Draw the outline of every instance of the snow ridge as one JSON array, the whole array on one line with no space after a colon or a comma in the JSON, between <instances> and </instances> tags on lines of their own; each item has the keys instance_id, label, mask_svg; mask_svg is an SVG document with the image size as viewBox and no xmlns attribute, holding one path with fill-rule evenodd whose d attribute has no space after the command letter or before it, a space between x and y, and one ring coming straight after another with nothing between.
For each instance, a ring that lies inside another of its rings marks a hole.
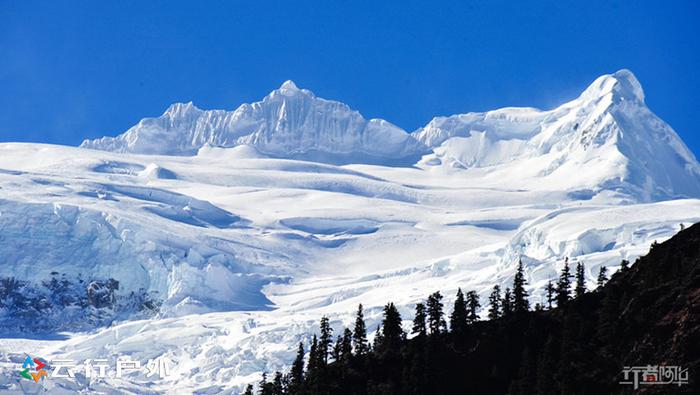
<instances>
[{"instance_id":1,"label":"snow ridge","mask_svg":"<svg viewBox=\"0 0 700 395\"><path fill-rule=\"evenodd\" d=\"M229 147L246 144L254 147L262 153L274 156L335 162L383 162L407 158L414 161L427 149L405 131L386 121L378 119L367 120L343 103L317 98L311 91L298 88L294 82L287 81L259 102L241 105L235 111L215 110L205 111L197 108L191 102L173 104L159 118L146 118L120 136L83 141L81 147L124 153L175 155L193 155L203 146Z\"/></svg>"},{"instance_id":2,"label":"snow ridge","mask_svg":"<svg viewBox=\"0 0 700 395\"><path fill-rule=\"evenodd\" d=\"M457 168L474 168L499 167L523 174L522 168L539 179L573 190L587 189L596 192L606 189L627 194L637 201L652 201L672 198L700 196L700 166L695 157L669 125L652 113L644 103L644 93L636 77L629 70L621 70L613 74L599 77L577 98L550 111L543 111L531 108L508 108L482 113L472 113L434 118L429 124L413 133L414 137L433 149L434 153L425 157L422 163L428 166L445 166Z\"/></svg>"},{"instance_id":3,"label":"snow ridge","mask_svg":"<svg viewBox=\"0 0 700 395\"><path fill-rule=\"evenodd\" d=\"M544 179L566 189L594 194L607 190L624 195L634 201L655 201L663 199L700 196L700 164L672 128L647 109L643 88L631 71L625 69L598 78L577 98L547 112L533 108L507 108L481 113L470 113L435 118L424 127L410 134L385 120L377 119L368 120L345 104L316 97L311 91L298 88L294 82L287 81L259 102L242 105L234 111L197 109L191 102L173 104L159 118L146 118L120 136L84 141L81 147L124 153L171 155L195 155L203 146L224 147L247 145L266 156L339 164L358 163L407 166L417 163L425 168L440 167L451 169L489 168L499 172L522 173L521 167L527 167L526 178Z\"/></svg>"},{"instance_id":4,"label":"snow ridge","mask_svg":"<svg viewBox=\"0 0 700 395\"><path fill-rule=\"evenodd\" d=\"M85 142L82 148L33 144L0 144L0 293L9 291L25 304L0 305L0 324L13 333L33 332L17 315L33 312L27 306L41 305L33 314L49 317L50 330L90 330L55 340L0 339L0 378L0 388L20 393L15 371L28 349L46 358L92 359L125 355L143 361L165 355L174 362L174 376L166 380L146 378L50 381L55 392L200 393L237 393L248 383L260 381L261 373L288 368L299 340L308 343L320 316L327 315L336 332L352 324L357 303L364 304L368 328L377 327L386 301L394 301L409 327L414 305L436 290L442 290L448 307L458 287L476 291L484 301L494 285L510 286L518 259L524 263L532 303L542 302L542 287L560 271L565 258L584 263L590 290L602 265L614 272L622 259L631 260L647 252L651 243L669 238L682 227L700 221L700 199L675 199L700 196L698 161L671 128L645 107L643 90L632 73L624 70L598 78L577 98L554 109L511 108L437 118L411 135L383 120L367 120L343 103L322 99L288 81L259 102L240 106L234 111L197 109L192 103L173 104L161 117L145 119L121 136ZM91 305L90 321L76 309ZM412 166L366 166L374 162L385 165L399 162ZM54 279L67 291L55 293ZM339 166L317 161L356 164ZM51 306L34 303L45 298Z\"/></svg>"}]
</instances>

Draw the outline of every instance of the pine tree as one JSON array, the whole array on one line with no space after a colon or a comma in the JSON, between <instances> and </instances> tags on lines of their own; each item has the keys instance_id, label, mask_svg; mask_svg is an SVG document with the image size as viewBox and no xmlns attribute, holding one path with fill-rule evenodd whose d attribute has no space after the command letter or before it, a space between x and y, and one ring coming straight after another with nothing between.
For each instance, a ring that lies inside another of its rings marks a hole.
<instances>
[{"instance_id":1,"label":"pine tree","mask_svg":"<svg viewBox=\"0 0 700 395\"><path fill-rule=\"evenodd\" d=\"M252 384L248 384L246 387L245 391L244 391L243 395L253 395L253 386Z\"/></svg>"},{"instance_id":2,"label":"pine tree","mask_svg":"<svg viewBox=\"0 0 700 395\"><path fill-rule=\"evenodd\" d=\"M333 360L337 362L340 361L341 354L342 340L342 336L338 335L335 342L333 346L331 355Z\"/></svg>"},{"instance_id":3,"label":"pine tree","mask_svg":"<svg viewBox=\"0 0 700 395\"><path fill-rule=\"evenodd\" d=\"M585 280L585 266L583 262L579 262L576 267L576 272L575 279L576 277L575 293L575 297L579 297L583 295L586 291Z\"/></svg>"},{"instance_id":4,"label":"pine tree","mask_svg":"<svg viewBox=\"0 0 700 395\"><path fill-rule=\"evenodd\" d=\"M355 355L361 356L367 353L368 349L368 345L366 329L363 313L363 308L362 304L359 304L354 327L353 334L353 344L355 351Z\"/></svg>"},{"instance_id":5,"label":"pine tree","mask_svg":"<svg viewBox=\"0 0 700 395\"><path fill-rule=\"evenodd\" d=\"M552 309L555 298L555 296L556 290L550 278L546 287L546 296L548 309Z\"/></svg>"},{"instance_id":6,"label":"pine tree","mask_svg":"<svg viewBox=\"0 0 700 395\"><path fill-rule=\"evenodd\" d=\"M621 262L620 267L620 271L624 271L628 269L629 267L629 261L625 259L624 258Z\"/></svg>"},{"instance_id":7,"label":"pine tree","mask_svg":"<svg viewBox=\"0 0 700 395\"><path fill-rule=\"evenodd\" d=\"M442 296L439 291L437 291L429 296L427 300L428 321L428 325L431 335L438 334L446 330L446 323L444 319L443 306L441 301L443 297Z\"/></svg>"},{"instance_id":8,"label":"pine tree","mask_svg":"<svg viewBox=\"0 0 700 395\"><path fill-rule=\"evenodd\" d=\"M352 357L352 340L353 342L352 333L348 328L345 328L343 333L340 350L341 361L346 364Z\"/></svg>"},{"instance_id":9,"label":"pine tree","mask_svg":"<svg viewBox=\"0 0 700 395\"><path fill-rule=\"evenodd\" d=\"M543 308L541 303L537 302L534 307L534 311L541 312L539 311L543 311Z\"/></svg>"},{"instance_id":10,"label":"pine tree","mask_svg":"<svg viewBox=\"0 0 700 395\"><path fill-rule=\"evenodd\" d=\"M320 367L319 362L318 341L316 335L314 335L310 346L309 353L309 357L306 377L310 381L315 381L317 375Z\"/></svg>"},{"instance_id":11,"label":"pine tree","mask_svg":"<svg viewBox=\"0 0 700 395\"><path fill-rule=\"evenodd\" d=\"M450 328L453 333L458 334L464 334L467 329L467 305L463 294L461 288L459 288L455 299L453 312L450 316Z\"/></svg>"},{"instance_id":12,"label":"pine tree","mask_svg":"<svg viewBox=\"0 0 700 395\"><path fill-rule=\"evenodd\" d=\"M467 307L467 322L471 324L476 322L479 318L478 313L478 309L481 307L478 294L474 291L469 291L467 294L467 301L466 299Z\"/></svg>"},{"instance_id":13,"label":"pine tree","mask_svg":"<svg viewBox=\"0 0 700 395\"><path fill-rule=\"evenodd\" d=\"M371 351L375 352L380 349L381 349L383 342L383 336L381 330L381 325L377 325L377 328L375 332L375 336L373 340L372 350Z\"/></svg>"},{"instance_id":14,"label":"pine tree","mask_svg":"<svg viewBox=\"0 0 700 395\"><path fill-rule=\"evenodd\" d=\"M597 279L597 287L599 288L603 286L607 281L608 280L607 275L607 270L606 266L601 266L599 270L599 273Z\"/></svg>"},{"instance_id":15,"label":"pine tree","mask_svg":"<svg viewBox=\"0 0 700 395\"><path fill-rule=\"evenodd\" d=\"M309 356L307 372L306 374L304 387L311 393L320 393L326 384L326 371L327 367L325 358L327 357L328 351L327 347L323 348L321 341L314 334L309 352Z\"/></svg>"},{"instance_id":16,"label":"pine tree","mask_svg":"<svg viewBox=\"0 0 700 395\"><path fill-rule=\"evenodd\" d=\"M281 372L277 371L270 386L271 387L271 391L270 391L272 395L283 395L285 390L283 382L283 377Z\"/></svg>"},{"instance_id":17,"label":"pine tree","mask_svg":"<svg viewBox=\"0 0 700 395\"><path fill-rule=\"evenodd\" d=\"M522 260L519 260L517 269L514 277L513 286L513 312L518 313L523 313L528 311L529 309L528 293L525 289L526 280L524 275L524 271L522 263Z\"/></svg>"},{"instance_id":18,"label":"pine tree","mask_svg":"<svg viewBox=\"0 0 700 395\"><path fill-rule=\"evenodd\" d=\"M512 297L510 288L506 288L503 298L501 302L502 314L503 317L509 316L513 312L513 308Z\"/></svg>"},{"instance_id":19,"label":"pine tree","mask_svg":"<svg viewBox=\"0 0 700 395\"><path fill-rule=\"evenodd\" d=\"M328 363L328 351L332 341L332 328L330 327L329 320L327 316L322 316L320 324L320 334L318 346L318 351L321 358L320 360L324 365Z\"/></svg>"},{"instance_id":20,"label":"pine tree","mask_svg":"<svg viewBox=\"0 0 700 395\"><path fill-rule=\"evenodd\" d=\"M399 312L393 303L388 303L384 308L384 318L382 324L382 345L391 349L398 350L399 346L405 335L402 328L402 320Z\"/></svg>"},{"instance_id":21,"label":"pine tree","mask_svg":"<svg viewBox=\"0 0 700 395\"><path fill-rule=\"evenodd\" d=\"M413 321L412 333L423 337L427 334L426 321L427 318L425 304L421 303L416 304L414 320Z\"/></svg>"},{"instance_id":22,"label":"pine tree","mask_svg":"<svg viewBox=\"0 0 700 395\"><path fill-rule=\"evenodd\" d=\"M566 258L564 267L561 273L557 286L557 306L562 307L568 302L571 297L571 276L568 258Z\"/></svg>"},{"instance_id":23,"label":"pine tree","mask_svg":"<svg viewBox=\"0 0 700 395\"><path fill-rule=\"evenodd\" d=\"M259 383L259 395L273 395L272 386L273 383L268 382L267 379L267 374L263 373L261 381Z\"/></svg>"},{"instance_id":24,"label":"pine tree","mask_svg":"<svg viewBox=\"0 0 700 395\"><path fill-rule=\"evenodd\" d=\"M499 318L501 315L501 304L500 287L499 285L495 285L492 292L489 297L489 304L488 319L493 320Z\"/></svg>"},{"instance_id":25,"label":"pine tree","mask_svg":"<svg viewBox=\"0 0 700 395\"><path fill-rule=\"evenodd\" d=\"M296 390L300 390L303 384L304 378L304 347L301 341L298 348L297 354L291 368L291 384L292 388Z\"/></svg>"}]
</instances>

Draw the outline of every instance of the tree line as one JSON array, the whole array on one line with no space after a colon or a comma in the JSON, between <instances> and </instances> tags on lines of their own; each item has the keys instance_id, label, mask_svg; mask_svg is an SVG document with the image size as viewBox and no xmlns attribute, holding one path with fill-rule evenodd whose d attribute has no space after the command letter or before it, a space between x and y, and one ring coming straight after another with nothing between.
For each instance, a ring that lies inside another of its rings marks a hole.
<instances>
[{"instance_id":1,"label":"tree line","mask_svg":"<svg viewBox=\"0 0 700 395\"><path fill-rule=\"evenodd\" d=\"M362 303L358 307L353 328L345 328L334 339L328 316L321 317L319 334L313 336L307 350L301 341L298 346L296 357L288 373L277 372L271 377L265 374L257 386L257 395L311 394L404 394L445 393L438 383L449 381L450 366L458 361L453 354L466 353L475 336L473 327L480 321L481 302L477 293L472 290L465 292L458 288L450 314L446 314L441 292L437 291L429 295L425 301L416 304L409 338L402 325L403 320L394 303L390 302L383 307L383 317L371 344L369 342ZM494 286L488 298L486 316L489 322L501 322L518 321L531 310L523 264L519 259L512 284L503 291L499 285ZM535 303L534 311L541 312L563 306L587 293L584 262L577 263L573 275L567 258L557 281L549 281L544 290L544 303ZM607 268L601 265L596 284L601 287L608 281ZM249 385L243 394L250 395L255 393L253 385ZM621 262L621 270L628 270L629 261ZM518 393L516 389L510 388L510 393Z\"/></svg>"}]
</instances>

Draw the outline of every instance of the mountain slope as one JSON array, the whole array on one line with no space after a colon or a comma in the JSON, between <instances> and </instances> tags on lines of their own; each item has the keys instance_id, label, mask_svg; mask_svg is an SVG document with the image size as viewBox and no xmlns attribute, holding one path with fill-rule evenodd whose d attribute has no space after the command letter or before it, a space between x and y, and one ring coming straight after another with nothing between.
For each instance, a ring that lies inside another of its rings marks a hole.
<instances>
[{"instance_id":1,"label":"mountain slope","mask_svg":"<svg viewBox=\"0 0 700 395\"><path fill-rule=\"evenodd\" d=\"M234 111L215 110L205 111L196 108L191 102L174 104L160 117L144 119L123 134L115 138L108 137L84 142L81 147L128 153L176 155L191 155L204 146L230 147L245 144L253 146L262 153L274 156L325 161L336 163L363 163L401 161L413 162L426 149L406 132L386 121L378 119L366 120L357 112L342 103L318 98L310 91L298 88L292 81L287 81L259 102L241 105Z\"/></svg>"},{"instance_id":2,"label":"mountain slope","mask_svg":"<svg viewBox=\"0 0 700 395\"><path fill-rule=\"evenodd\" d=\"M250 145L264 155L337 164L356 163L391 165L411 165L418 162L421 167L481 171L485 176L483 180L498 183L505 178L512 178L514 184L526 185L539 182L584 198L590 198L602 192L616 194L624 201L649 201L700 196L700 164L672 129L647 108L641 84L629 70L621 70L616 73L599 77L578 98L549 111L527 108L507 108L481 113L471 113L435 118L424 127L410 134L386 121L377 119L367 120L343 103L322 99L288 81L259 102L242 105L234 111L197 109L191 102L174 104L161 117L144 119L120 136L83 141L81 147L124 153L171 155L193 155L204 146L227 147Z\"/></svg>"},{"instance_id":3,"label":"mountain slope","mask_svg":"<svg viewBox=\"0 0 700 395\"><path fill-rule=\"evenodd\" d=\"M260 373L284 368L293 358L295 343L308 340L320 315L328 315L335 330L347 325L358 302L365 304L369 329L379 322L382 306L390 297L406 317L429 290L445 290L447 304L458 287L475 290L485 300L492 284L510 284L518 258L524 261L533 304L541 299L541 289L560 269L565 257L585 263L590 285L602 264L615 271L621 259L633 260L648 251L651 242L667 240L683 224L700 222L700 199L667 199L696 193L697 162L671 130L645 108L642 92L631 75L623 72L597 80L580 98L551 111L508 109L452 117L435 123L433 138L426 128L412 135L381 121L368 121L341 103L327 101L287 83L261 101L231 111L202 111L191 105L174 105L162 117L144 120L122 136L83 143L92 149L34 144L0 144L0 283L16 284L8 299L0 288L0 331L32 337L39 330L90 331L65 335L71 339L32 344L0 338L0 370L15 371L14 359L33 347L46 347L45 357L99 358L121 354L148 359L167 353L179 367L171 379L78 383L76 388L118 388L135 394L179 388L186 392L230 392L259 379ZM159 304L152 319L142 321L133 304L93 322L81 322L83 316L70 314L91 298L81 278L91 283L120 285L109 298L121 301L135 293ZM54 278L64 276L75 286L68 295L79 302L46 299ZM23 290L31 290L31 303L14 303ZM413 156L429 149L434 149L419 161ZM366 163L404 164L412 166L379 166ZM14 379L0 375L0 386Z\"/></svg>"},{"instance_id":4,"label":"mountain slope","mask_svg":"<svg viewBox=\"0 0 700 395\"><path fill-rule=\"evenodd\" d=\"M185 392L234 393L245 384L259 380L261 372L283 369L294 359L294 345L316 331L318 316L328 315L336 332L349 323L358 302L365 305L368 328L376 328L383 304L391 298L406 318L427 292L443 289L448 306L457 288L474 289L484 301L494 283L506 287L512 281L514 262L523 257L533 303L540 301L542 286L560 270L564 257L586 263L588 283L593 285L598 268L604 264L614 271L622 258L632 260L647 251L651 242L667 240L681 225L700 221L700 199L621 205L615 199L578 200L565 191L534 184L527 189L510 187L511 181L488 185L477 171L441 172L424 169L359 165L343 166L261 157L248 147L208 148L191 157L135 155L38 144L0 144L0 277L34 283L35 290L52 281L54 271L72 282L118 280L117 301L142 288L162 305L154 317L148 320L128 309L103 320L84 322L72 312L82 304L68 304L68 312L40 303L37 311L0 307L0 330L13 336L36 336L37 330L90 331L66 334L68 339L33 343L27 340L0 339L0 371L0 385L15 385L16 362L30 349L44 357L82 360L127 355L144 361L167 353L177 368L170 380L132 379L66 383L72 390L119 390L128 393L148 393L176 388Z\"/></svg>"},{"instance_id":5,"label":"mountain slope","mask_svg":"<svg viewBox=\"0 0 700 395\"><path fill-rule=\"evenodd\" d=\"M700 230L699 223L653 248L630 268L616 273L609 282L594 292L584 294L550 310L513 313L497 319L469 324L463 331L420 336L389 345L381 344L365 356L347 355L324 368L307 372L304 390L313 393L356 394L375 393L451 394L467 392L477 394L587 394L666 393L696 394L698 385L692 374L700 367ZM641 383L639 390L619 381L632 382L632 377L625 378L622 373L625 366L650 368L663 365L687 370L686 384L667 383L681 377L658 375L655 383ZM300 389L291 393L306 393Z\"/></svg>"},{"instance_id":6,"label":"mountain slope","mask_svg":"<svg viewBox=\"0 0 700 395\"><path fill-rule=\"evenodd\" d=\"M694 156L674 131L646 107L642 87L632 73L626 69L599 77L576 99L550 111L527 108L509 108L483 113L473 113L436 118L423 128L413 133L416 139L433 148L435 153L427 157L421 162L427 166L447 166L462 168L486 168L498 173L515 173L530 181L535 178L542 182L553 184L586 195L593 195L602 190L621 192L641 201L700 196L700 166Z\"/></svg>"}]
</instances>

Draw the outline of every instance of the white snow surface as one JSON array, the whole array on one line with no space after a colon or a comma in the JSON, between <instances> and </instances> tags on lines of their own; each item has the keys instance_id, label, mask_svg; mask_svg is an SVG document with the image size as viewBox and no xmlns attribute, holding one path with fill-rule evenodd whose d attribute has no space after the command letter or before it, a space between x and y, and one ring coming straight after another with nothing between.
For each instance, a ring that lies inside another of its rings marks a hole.
<instances>
[{"instance_id":1,"label":"white snow surface","mask_svg":"<svg viewBox=\"0 0 700 395\"><path fill-rule=\"evenodd\" d=\"M173 105L161 118L144 120L123 135L84 143L82 148L34 144L0 143L0 274L38 282L54 271L119 280L121 292L144 288L163 296L162 312L155 319L123 322L88 333L68 333L65 340L0 339L0 386L15 389L12 373L28 351L46 358L87 359L128 355L141 361L165 354L174 362L174 375L168 379L44 380L49 393L117 390L123 393L235 393L264 373L286 368L293 359L298 341L308 342L322 315L328 315L336 332L352 323L358 302L364 304L370 332L378 325L382 305L393 300L408 325L415 303L438 289L445 293L447 310L458 287L479 292L483 303L493 285L510 286L518 258L524 261L532 302L541 302L544 283L557 276L565 257L585 263L591 290L601 264L615 270L621 260L645 254L652 242L668 239L684 225L700 221L700 165L671 128L645 108L642 88L630 72L624 71L598 78L580 97L553 110L509 109L439 118L411 135L384 121L367 121L341 103L319 99L288 81L258 104L242 106L234 112L198 110L191 105ZM427 148L433 149L413 166L397 166L394 161ZM297 153L322 152L324 163L301 160ZM349 165L330 164L336 156L364 159ZM387 166L366 163L367 157L387 159Z\"/></svg>"},{"instance_id":2,"label":"white snow surface","mask_svg":"<svg viewBox=\"0 0 700 395\"><path fill-rule=\"evenodd\" d=\"M259 102L241 105L235 111L215 110L205 111L195 107L192 102L172 104L159 118L146 118L123 134L115 138L109 137L83 142L82 147L119 152L171 155L192 155L200 148L206 145L221 147L249 145L266 154L291 158L322 160L334 162L358 162L415 159L428 150L409 134L391 123L380 119L366 120L356 111L342 103L316 97L311 91L299 88L291 81L287 81L278 89L273 91Z\"/></svg>"}]
</instances>

